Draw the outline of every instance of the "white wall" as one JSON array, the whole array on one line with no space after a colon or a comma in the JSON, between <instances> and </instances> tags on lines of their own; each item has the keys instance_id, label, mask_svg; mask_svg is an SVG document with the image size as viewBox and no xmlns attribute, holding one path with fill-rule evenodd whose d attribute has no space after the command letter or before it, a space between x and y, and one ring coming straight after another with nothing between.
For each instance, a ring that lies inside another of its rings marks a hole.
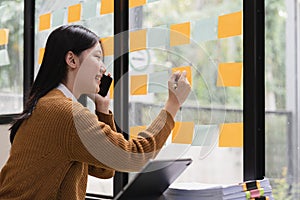
<instances>
[{"instance_id":1,"label":"white wall","mask_svg":"<svg viewBox=\"0 0 300 200\"><path fill-rule=\"evenodd\" d=\"M8 158L10 148L9 135L9 130L10 125L0 125L0 169L1 169L7 160Z\"/></svg>"}]
</instances>

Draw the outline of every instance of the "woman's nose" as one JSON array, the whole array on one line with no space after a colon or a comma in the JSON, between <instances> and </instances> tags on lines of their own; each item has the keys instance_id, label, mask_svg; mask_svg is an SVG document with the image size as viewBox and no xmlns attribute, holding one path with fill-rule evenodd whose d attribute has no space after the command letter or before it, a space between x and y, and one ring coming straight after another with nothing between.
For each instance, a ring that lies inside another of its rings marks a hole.
<instances>
[{"instance_id":1,"label":"woman's nose","mask_svg":"<svg viewBox=\"0 0 300 200\"><path fill-rule=\"evenodd\" d=\"M106 68L102 65L100 68L100 73L104 74L106 72Z\"/></svg>"}]
</instances>

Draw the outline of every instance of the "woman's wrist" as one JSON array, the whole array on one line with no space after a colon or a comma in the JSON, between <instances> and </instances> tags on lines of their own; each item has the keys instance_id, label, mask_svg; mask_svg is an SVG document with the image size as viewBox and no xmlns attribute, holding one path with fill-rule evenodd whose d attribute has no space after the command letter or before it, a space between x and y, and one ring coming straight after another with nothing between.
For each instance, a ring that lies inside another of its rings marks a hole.
<instances>
[{"instance_id":1,"label":"woman's wrist","mask_svg":"<svg viewBox=\"0 0 300 200\"><path fill-rule=\"evenodd\" d=\"M109 114L109 110L110 100L100 96L101 95L97 95L95 101L95 106L97 111L100 112L107 114Z\"/></svg>"},{"instance_id":2,"label":"woman's wrist","mask_svg":"<svg viewBox=\"0 0 300 200\"><path fill-rule=\"evenodd\" d=\"M107 114L109 114L109 107L107 104L106 106L104 102L95 102L96 111L99 112Z\"/></svg>"},{"instance_id":3,"label":"woman's wrist","mask_svg":"<svg viewBox=\"0 0 300 200\"><path fill-rule=\"evenodd\" d=\"M176 115L176 114L180 107L181 106L177 103L179 102L173 102L169 100L168 100L165 105L164 109L169 112L172 116L174 119Z\"/></svg>"}]
</instances>

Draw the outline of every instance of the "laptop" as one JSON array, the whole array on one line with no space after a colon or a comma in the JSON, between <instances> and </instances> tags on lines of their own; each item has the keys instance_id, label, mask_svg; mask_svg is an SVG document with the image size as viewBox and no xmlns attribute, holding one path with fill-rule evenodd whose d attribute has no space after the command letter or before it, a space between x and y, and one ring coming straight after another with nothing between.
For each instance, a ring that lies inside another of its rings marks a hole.
<instances>
[{"instance_id":1,"label":"laptop","mask_svg":"<svg viewBox=\"0 0 300 200\"><path fill-rule=\"evenodd\" d=\"M164 192L170 185L193 161L189 158L185 159L167 160L150 160L143 168L132 180L132 181L125 186L123 190L119 192L119 194L113 200L142 200L140 199L147 200L163 200L164 198L162 195Z\"/></svg>"}]
</instances>

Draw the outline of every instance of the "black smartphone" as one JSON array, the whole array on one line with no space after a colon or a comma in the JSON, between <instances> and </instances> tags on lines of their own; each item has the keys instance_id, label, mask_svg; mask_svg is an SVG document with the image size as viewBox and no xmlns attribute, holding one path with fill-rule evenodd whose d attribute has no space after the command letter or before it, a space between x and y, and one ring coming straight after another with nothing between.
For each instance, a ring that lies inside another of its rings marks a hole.
<instances>
[{"instance_id":1,"label":"black smartphone","mask_svg":"<svg viewBox=\"0 0 300 200\"><path fill-rule=\"evenodd\" d=\"M99 93L97 93L104 97L106 96L108 92L113 79L109 76L103 74L102 79L101 77L100 89Z\"/></svg>"}]
</instances>

